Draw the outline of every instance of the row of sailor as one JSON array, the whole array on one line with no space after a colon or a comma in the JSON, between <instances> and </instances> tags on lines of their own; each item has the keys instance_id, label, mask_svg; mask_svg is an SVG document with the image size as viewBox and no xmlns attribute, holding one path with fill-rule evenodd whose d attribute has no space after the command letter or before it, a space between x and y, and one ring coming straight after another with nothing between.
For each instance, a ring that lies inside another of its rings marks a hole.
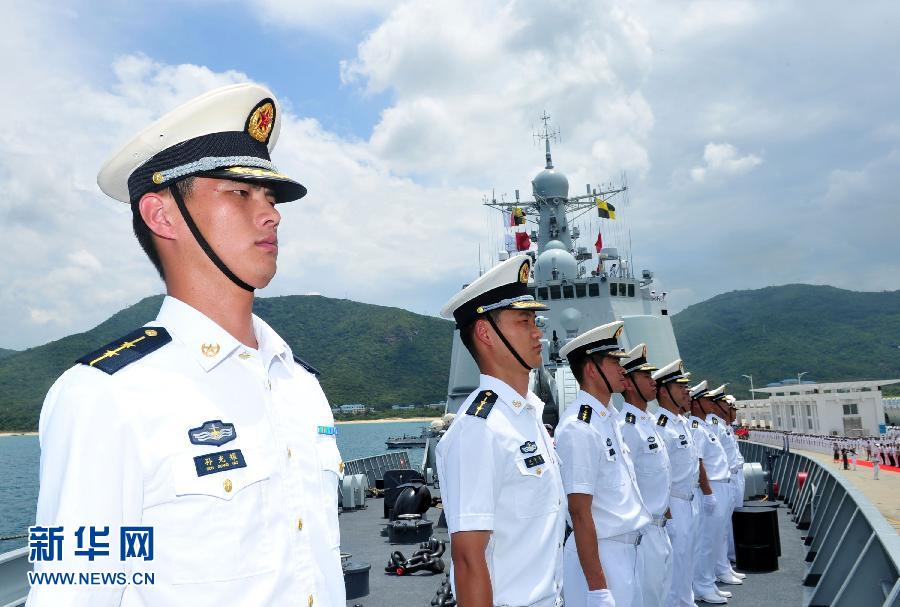
<instances>
[{"instance_id":1,"label":"row of sailor","mask_svg":"<svg viewBox=\"0 0 900 607\"><path fill-rule=\"evenodd\" d=\"M481 369L480 385L460 407L460 413L437 447L437 465L452 548L451 580L460 607L499 605L588 607L694 606L696 600L723 605L731 595L715 583L741 584L744 576L733 570L734 547L730 524L732 510L743 502L742 460L731 427L734 417L733 398L725 393L725 385L709 391L705 380L690 388L681 359L659 369L649 364L644 343L625 353L617 342L624 324L616 321L580 334L560 348L580 386L576 399L565 411L552 437L542 422L543 402L528 390L529 372L541 364L541 334L534 313L548 308L526 292L531 260L523 256L500 263L454 296L441 312L455 320L463 342ZM619 411L611 404L613 393L622 394L626 403ZM648 406L654 399L660 405L656 414Z\"/></svg>"}]
</instances>

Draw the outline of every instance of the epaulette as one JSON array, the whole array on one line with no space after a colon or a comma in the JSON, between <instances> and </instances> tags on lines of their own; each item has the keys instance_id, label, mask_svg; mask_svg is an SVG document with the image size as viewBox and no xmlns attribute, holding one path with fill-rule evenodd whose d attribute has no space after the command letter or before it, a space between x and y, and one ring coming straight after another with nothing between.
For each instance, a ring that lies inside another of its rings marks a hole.
<instances>
[{"instance_id":1,"label":"epaulette","mask_svg":"<svg viewBox=\"0 0 900 607\"><path fill-rule=\"evenodd\" d=\"M580 407L579 412L577 418L581 421L590 424L591 419L593 411L590 405L585 404Z\"/></svg>"},{"instance_id":2,"label":"epaulette","mask_svg":"<svg viewBox=\"0 0 900 607\"><path fill-rule=\"evenodd\" d=\"M486 419L491 411L498 397L498 395L492 391L486 390L478 393L478 394L467 409L466 414Z\"/></svg>"},{"instance_id":3,"label":"epaulette","mask_svg":"<svg viewBox=\"0 0 900 607\"><path fill-rule=\"evenodd\" d=\"M626 413L625 419L626 423L635 424L636 420L636 416L633 413L630 412Z\"/></svg>"},{"instance_id":4,"label":"epaulette","mask_svg":"<svg viewBox=\"0 0 900 607\"><path fill-rule=\"evenodd\" d=\"M321 375L320 371L307 362L295 355L293 355L293 358L296 363L312 374L317 378Z\"/></svg>"},{"instance_id":5,"label":"epaulette","mask_svg":"<svg viewBox=\"0 0 900 607\"><path fill-rule=\"evenodd\" d=\"M699 426L699 422L695 420L694 420L691 425L692 428L698 428Z\"/></svg>"},{"instance_id":6,"label":"epaulette","mask_svg":"<svg viewBox=\"0 0 900 607\"><path fill-rule=\"evenodd\" d=\"M98 369L110 375L164 346L173 339L163 327L143 327L80 358L76 362Z\"/></svg>"},{"instance_id":7,"label":"epaulette","mask_svg":"<svg viewBox=\"0 0 900 607\"><path fill-rule=\"evenodd\" d=\"M669 418L665 414L660 414L658 418L657 423L658 426L665 427Z\"/></svg>"}]
</instances>

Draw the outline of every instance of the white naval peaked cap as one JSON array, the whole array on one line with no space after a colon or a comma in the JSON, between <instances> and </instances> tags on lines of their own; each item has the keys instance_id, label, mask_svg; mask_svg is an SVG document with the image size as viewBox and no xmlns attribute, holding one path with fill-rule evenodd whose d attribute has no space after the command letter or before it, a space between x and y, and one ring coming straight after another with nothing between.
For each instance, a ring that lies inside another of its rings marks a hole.
<instances>
[{"instance_id":1,"label":"white naval peaked cap","mask_svg":"<svg viewBox=\"0 0 900 607\"><path fill-rule=\"evenodd\" d=\"M689 389L689 393L691 398L693 399L701 397L702 395L706 393L708 386L707 380L703 380L694 386Z\"/></svg>"},{"instance_id":2,"label":"white naval peaked cap","mask_svg":"<svg viewBox=\"0 0 900 607\"><path fill-rule=\"evenodd\" d=\"M526 255L517 255L493 267L464 288L450 299L441 310L440 315L444 318L455 319L458 329L466 326L480 315L494 310L509 309L532 311L541 311L550 309L544 304L534 300L527 287L530 274L531 258Z\"/></svg>"},{"instance_id":3,"label":"white naval peaked cap","mask_svg":"<svg viewBox=\"0 0 900 607\"><path fill-rule=\"evenodd\" d=\"M606 356L621 358L626 355L619 344L617 339L623 330L624 323L620 321L615 321L589 330L567 342L559 351L559 356L569 358L571 364L573 357L596 353Z\"/></svg>"},{"instance_id":4,"label":"white naval peaked cap","mask_svg":"<svg viewBox=\"0 0 900 607\"><path fill-rule=\"evenodd\" d=\"M637 371L652 372L658 369L647 361L647 348L646 344L642 343L636 346L627 352L623 358L622 365L625 369L627 373L632 373Z\"/></svg>"},{"instance_id":5,"label":"white naval peaked cap","mask_svg":"<svg viewBox=\"0 0 900 607\"><path fill-rule=\"evenodd\" d=\"M112 198L124 202L136 202L145 193L165 188L186 177L200 175L263 183L275 190L278 203L297 199L306 194L306 188L292 179L278 172L270 158L281 128L280 105L268 89L254 83L243 83L218 88L193 99L176 108L143 130L108 159L99 172L97 179L100 189Z\"/></svg>"},{"instance_id":6,"label":"white naval peaked cap","mask_svg":"<svg viewBox=\"0 0 900 607\"><path fill-rule=\"evenodd\" d=\"M684 365L682 359L676 359L652 374L651 377L660 384L665 384L670 382L687 383L690 373L684 372Z\"/></svg>"},{"instance_id":7,"label":"white naval peaked cap","mask_svg":"<svg viewBox=\"0 0 900 607\"><path fill-rule=\"evenodd\" d=\"M715 400L718 400L724 397L725 393L725 389L728 384L727 383L721 385L715 389L711 390L705 394L705 397Z\"/></svg>"},{"instance_id":8,"label":"white naval peaked cap","mask_svg":"<svg viewBox=\"0 0 900 607\"><path fill-rule=\"evenodd\" d=\"M735 403L737 399L732 395L728 394L724 396L724 400L733 408L736 408Z\"/></svg>"}]
</instances>

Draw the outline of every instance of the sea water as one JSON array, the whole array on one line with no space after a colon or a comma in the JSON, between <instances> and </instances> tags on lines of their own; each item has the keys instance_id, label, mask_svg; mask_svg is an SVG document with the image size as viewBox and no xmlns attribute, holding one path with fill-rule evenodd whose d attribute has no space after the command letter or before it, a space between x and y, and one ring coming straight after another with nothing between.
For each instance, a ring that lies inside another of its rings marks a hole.
<instances>
[{"instance_id":1,"label":"sea water","mask_svg":"<svg viewBox=\"0 0 900 607\"><path fill-rule=\"evenodd\" d=\"M1 539L26 534L28 526L33 525L39 486L39 468L40 452L38 436L0 436L0 554L28 544L25 538ZM385 441L390 437L406 434L418 436L422 428L430 422L381 422L358 424L338 424L336 440L342 457L345 461L383 453L387 451ZM411 466L417 470L424 457L424 448L405 448L409 454Z\"/></svg>"}]
</instances>

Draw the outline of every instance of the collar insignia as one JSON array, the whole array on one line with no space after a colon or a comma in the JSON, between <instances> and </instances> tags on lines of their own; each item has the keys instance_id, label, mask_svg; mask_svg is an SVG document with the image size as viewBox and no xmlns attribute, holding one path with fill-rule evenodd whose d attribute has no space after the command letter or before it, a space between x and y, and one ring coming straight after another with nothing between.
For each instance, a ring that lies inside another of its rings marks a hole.
<instances>
[{"instance_id":1,"label":"collar insignia","mask_svg":"<svg viewBox=\"0 0 900 607\"><path fill-rule=\"evenodd\" d=\"M209 445L220 446L235 439L237 435L234 425L229 423L224 423L220 420L205 421L202 425L196 428L192 428L188 431L190 442L197 445Z\"/></svg>"},{"instance_id":2,"label":"collar insignia","mask_svg":"<svg viewBox=\"0 0 900 607\"><path fill-rule=\"evenodd\" d=\"M626 412L625 420L626 422L631 424L635 424L636 420L636 418L634 414L630 412L628 412L627 414Z\"/></svg>"},{"instance_id":3,"label":"collar insignia","mask_svg":"<svg viewBox=\"0 0 900 607\"><path fill-rule=\"evenodd\" d=\"M693 428L698 428L699 426L699 422L695 420L693 420L691 426Z\"/></svg>"},{"instance_id":4,"label":"collar insignia","mask_svg":"<svg viewBox=\"0 0 900 607\"><path fill-rule=\"evenodd\" d=\"M612 442L611 438L607 438L606 443L606 444L608 447L612 446Z\"/></svg>"},{"instance_id":5,"label":"collar insignia","mask_svg":"<svg viewBox=\"0 0 900 607\"><path fill-rule=\"evenodd\" d=\"M220 350L220 346L218 343L210 344L205 343L201 345L201 351L204 356L211 358L217 356Z\"/></svg>"},{"instance_id":6,"label":"collar insignia","mask_svg":"<svg viewBox=\"0 0 900 607\"><path fill-rule=\"evenodd\" d=\"M658 426L665 427L669 418L665 414L660 414L658 418L657 423Z\"/></svg>"},{"instance_id":7,"label":"collar insignia","mask_svg":"<svg viewBox=\"0 0 900 607\"><path fill-rule=\"evenodd\" d=\"M532 441L527 441L518 448L524 454L528 454L536 452L537 448L536 444Z\"/></svg>"}]
</instances>

